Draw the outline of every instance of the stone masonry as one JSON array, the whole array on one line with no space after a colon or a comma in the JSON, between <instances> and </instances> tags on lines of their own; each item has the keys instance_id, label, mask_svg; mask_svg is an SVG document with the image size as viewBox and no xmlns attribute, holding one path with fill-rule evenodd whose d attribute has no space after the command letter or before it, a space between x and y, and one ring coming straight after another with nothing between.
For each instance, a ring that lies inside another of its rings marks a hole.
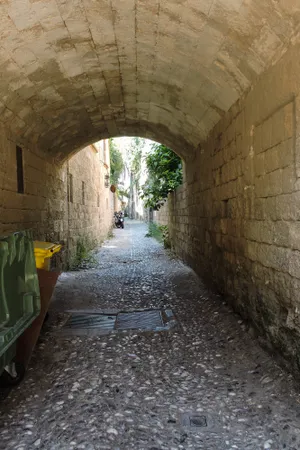
<instances>
[{"instance_id":1,"label":"stone masonry","mask_svg":"<svg viewBox=\"0 0 300 450\"><path fill-rule=\"evenodd\" d=\"M0 450L242 450L300 450L299 410L300 396L299 383L279 367L245 331L245 325L225 302L207 290L192 270L176 258L169 256L153 238L146 237L147 229L146 224L126 219L125 230L115 230L115 237L99 251L94 269L64 273L58 281L50 308L50 315L41 335L23 383L0 403ZM118 311L154 311L165 309L172 309L178 325L161 333L138 329L97 334L97 329L89 330L83 335L77 330L62 327L74 311L101 312L114 315ZM185 420L189 415L205 420L207 426L193 427Z\"/></svg>"},{"instance_id":2,"label":"stone masonry","mask_svg":"<svg viewBox=\"0 0 300 450\"><path fill-rule=\"evenodd\" d=\"M194 162L186 165L186 182L169 200L171 234L176 251L221 291L229 296L234 307L246 318L251 319L259 333L266 335L276 349L292 361L296 370L300 368L300 318L299 314L300 290L300 209L299 132L298 119L300 110L298 97L294 93L299 92L299 79L294 75L300 70L297 50L293 49L275 66L265 73L246 97L235 104L227 115L215 128L208 139L199 149Z\"/></svg>"},{"instance_id":3,"label":"stone masonry","mask_svg":"<svg viewBox=\"0 0 300 450\"><path fill-rule=\"evenodd\" d=\"M66 213L68 169L63 163L77 151L103 138L126 135L147 137L168 145L185 160L185 184L169 201L171 231L176 251L220 290L230 296L235 307L246 317L298 368L300 339L299 306L300 262L299 226L300 220L300 160L299 125L300 59L299 4L292 0L181 0L175 1L105 0L5 0L0 5L0 205L0 233L27 227L35 229L37 237L64 241L72 228L73 235L92 230L89 214L98 202L94 191L86 189L85 205L69 205L69 217ZM25 192L17 196L16 157L16 145L23 147ZM85 159L74 175L74 184L81 174L90 182L89 170Z\"/></svg>"},{"instance_id":4,"label":"stone masonry","mask_svg":"<svg viewBox=\"0 0 300 450\"><path fill-rule=\"evenodd\" d=\"M299 5L291 0L266 1L250 0L206 0L152 1L128 0L117 1L69 0L6 0L0 4L0 69L1 73L0 92L0 119L21 146L31 147L36 143L39 149L47 150L60 159L64 159L71 150L110 136L125 135L140 135L164 142L185 156L197 146L228 110L268 67L280 59L290 45L298 42Z\"/></svg>"},{"instance_id":5,"label":"stone masonry","mask_svg":"<svg viewBox=\"0 0 300 450\"><path fill-rule=\"evenodd\" d=\"M158 211L153 211L153 221L159 225L166 226L164 225L168 225L169 219L169 213L168 202L167 202L163 204Z\"/></svg>"},{"instance_id":6,"label":"stone masonry","mask_svg":"<svg viewBox=\"0 0 300 450\"><path fill-rule=\"evenodd\" d=\"M112 225L112 217L114 208L113 195L105 184L105 175L109 173L109 152L107 142L103 141L92 146L88 146L62 165L51 164L42 154L38 154L23 148L24 193L17 193L16 146L8 140L2 139L2 146L0 154L0 236L22 229L29 228L33 230L35 238L52 242L63 242L67 249L71 260L76 248L76 243L79 237L83 238L90 243L103 241Z\"/></svg>"},{"instance_id":7,"label":"stone masonry","mask_svg":"<svg viewBox=\"0 0 300 450\"><path fill-rule=\"evenodd\" d=\"M114 209L114 196L109 188L109 180L106 181L105 176L109 176L109 154L108 141L101 141L82 150L70 159L67 164L67 170L69 193L67 205L65 207L67 224L65 226L70 255L74 255L74 249L79 236L85 240L91 247L95 243L101 243L107 236L108 232L112 226L113 213ZM73 192L72 198L70 198L70 176L73 181Z\"/></svg>"}]
</instances>

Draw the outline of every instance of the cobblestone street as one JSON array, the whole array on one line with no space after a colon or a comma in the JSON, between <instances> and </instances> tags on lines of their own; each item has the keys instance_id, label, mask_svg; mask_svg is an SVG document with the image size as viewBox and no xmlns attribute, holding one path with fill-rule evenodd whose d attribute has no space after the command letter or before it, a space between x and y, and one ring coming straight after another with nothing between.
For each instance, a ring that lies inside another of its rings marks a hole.
<instances>
[{"instance_id":1,"label":"cobblestone street","mask_svg":"<svg viewBox=\"0 0 300 450\"><path fill-rule=\"evenodd\" d=\"M98 255L98 268L62 274L58 283L50 310L50 314L24 382L0 403L0 447L4 450L16 449L21 450L43 449L52 450L87 449L138 450L193 449L214 450L237 449L241 450L278 449L296 450L300 448L300 395L296 383L291 376L281 370L246 331L243 323L219 297L208 292L194 272L177 259L167 254L160 244L152 238L146 237L147 225L127 220L124 230L114 230L115 237L105 243ZM62 327L70 315L69 310L99 310L109 313L151 308L156 309L173 309L178 325L166 331L157 332L125 331L101 335L78 336L61 334Z\"/></svg>"}]
</instances>

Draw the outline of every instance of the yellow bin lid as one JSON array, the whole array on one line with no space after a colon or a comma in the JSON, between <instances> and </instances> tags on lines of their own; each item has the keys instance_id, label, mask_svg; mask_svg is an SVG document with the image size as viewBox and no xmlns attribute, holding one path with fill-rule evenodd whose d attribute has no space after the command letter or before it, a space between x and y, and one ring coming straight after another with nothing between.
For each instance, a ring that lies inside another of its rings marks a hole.
<instances>
[{"instance_id":1,"label":"yellow bin lid","mask_svg":"<svg viewBox=\"0 0 300 450\"><path fill-rule=\"evenodd\" d=\"M54 244L49 242L39 241L34 241L34 251L36 263L36 267L40 269L45 269L47 270L49 264L46 262L52 257L54 253L58 252L61 248L62 246L59 244Z\"/></svg>"},{"instance_id":2,"label":"yellow bin lid","mask_svg":"<svg viewBox=\"0 0 300 450\"><path fill-rule=\"evenodd\" d=\"M61 245L59 244L54 244L49 242L39 241L34 241L34 250L35 254L40 254L45 256L46 258L48 254L50 256L53 254L57 252L61 249Z\"/></svg>"}]
</instances>

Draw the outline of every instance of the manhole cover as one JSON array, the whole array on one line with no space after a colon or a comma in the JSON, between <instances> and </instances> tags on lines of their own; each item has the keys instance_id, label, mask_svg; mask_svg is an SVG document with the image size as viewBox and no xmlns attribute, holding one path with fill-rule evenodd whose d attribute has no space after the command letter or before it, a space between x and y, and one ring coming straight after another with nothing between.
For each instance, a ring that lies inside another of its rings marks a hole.
<instances>
[{"instance_id":1,"label":"manhole cover","mask_svg":"<svg viewBox=\"0 0 300 450\"><path fill-rule=\"evenodd\" d=\"M64 334L78 335L95 334L107 334L113 331L132 330L155 331L163 331L172 328L176 323L172 310L147 310L145 311L119 312L109 315L101 313L88 313L86 310L84 313L80 313L80 311L72 312L70 317L64 325L61 331Z\"/></svg>"}]
</instances>

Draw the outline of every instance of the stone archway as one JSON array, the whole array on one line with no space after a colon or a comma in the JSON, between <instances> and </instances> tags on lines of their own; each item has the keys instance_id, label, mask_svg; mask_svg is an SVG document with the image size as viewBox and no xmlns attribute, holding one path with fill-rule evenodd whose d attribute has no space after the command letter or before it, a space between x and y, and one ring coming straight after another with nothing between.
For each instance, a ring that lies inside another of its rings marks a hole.
<instances>
[{"instance_id":1,"label":"stone archway","mask_svg":"<svg viewBox=\"0 0 300 450\"><path fill-rule=\"evenodd\" d=\"M228 110L253 83L260 74L284 53L297 29L298 8L283 2L264 1L221 0L139 1L48 0L16 2L9 0L1 4L0 11L1 18L0 29L1 42L0 63L2 77L0 85L1 120L17 142L30 147L34 144L61 159L74 149L101 138L120 135L142 135L162 141L161 136L175 149L179 139L181 148L195 149Z\"/></svg>"},{"instance_id":2,"label":"stone archway","mask_svg":"<svg viewBox=\"0 0 300 450\"><path fill-rule=\"evenodd\" d=\"M253 320L260 332L264 332L277 348L299 368L299 362L293 357L299 353L300 331L298 312L300 277L300 252L299 203L300 199L299 82L299 6L293 0L149 0L98 0L7 0L0 5L0 159L0 198L1 230L14 229L33 224L39 231L63 218L60 202L64 193L64 181L60 171L61 163L78 150L98 139L126 135L150 137L169 146L187 161L187 176L185 186L173 196L172 204L172 230L177 252L201 273L205 272L232 299L237 310ZM16 144L25 149L27 192L18 197L15 165Z\"/></svg>"}]
</instances>

